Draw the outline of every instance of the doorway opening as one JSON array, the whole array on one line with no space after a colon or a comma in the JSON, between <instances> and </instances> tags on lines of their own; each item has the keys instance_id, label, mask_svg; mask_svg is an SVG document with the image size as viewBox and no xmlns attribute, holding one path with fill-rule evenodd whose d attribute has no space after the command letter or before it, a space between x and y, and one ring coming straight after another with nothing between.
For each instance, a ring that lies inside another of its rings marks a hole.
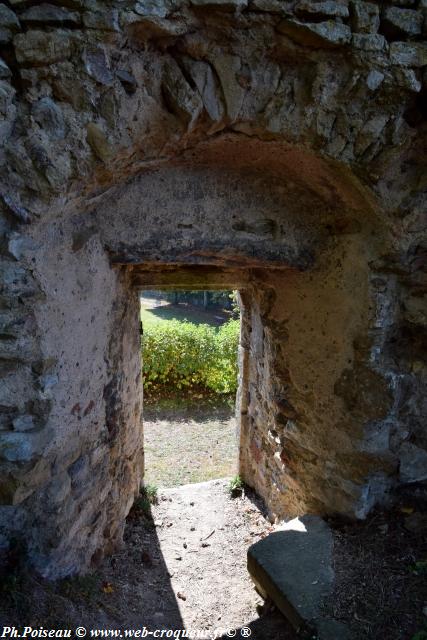
<instances>
[{"instance_id":1,"label":"doorway opening","mask_svg":"<svg viewBox=\"0 0 427 640\"><path fill-rule=\"evenodd\" d=\"M171 487L208 481L219 478L229 478L230 483L239 484L238 467L238 438L235 414L235 405L238 382L238 347L240 331L240 313L236 290L147 290L140 295L142 336L141 345L142 350L144 389L144 485L152 491L154 487Z\"/></svg>"}]
</instances>

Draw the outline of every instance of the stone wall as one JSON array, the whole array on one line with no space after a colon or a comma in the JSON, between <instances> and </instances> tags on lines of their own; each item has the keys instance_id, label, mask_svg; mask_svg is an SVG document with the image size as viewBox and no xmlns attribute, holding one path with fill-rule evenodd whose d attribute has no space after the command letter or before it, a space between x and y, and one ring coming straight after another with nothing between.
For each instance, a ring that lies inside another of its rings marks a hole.
<instances>
[{"instance_id":1,"label":"stone wall","mask_svg":"<svg viewBox=\"0 0 427 640\"><path fill-rule=\"evenodd\" d=\"M77 0L41 4L27 0L0 2L0 273L0 551L15 541L24 546L33 565L48 577L81 571L120 542L124 519L139 485L143 463L137 289L142 279L156 285L164 274L175 271L210 286L218 279L242 288L242 375L239 403L242 474L265 498L273 515L335 511L362 518L375 503L389 500L395 487L427 479L425 420L426 108L427 75L426 10L424 0L381 3L353 1L207 0L145 2Z\"/></svg>"}]
</instances>

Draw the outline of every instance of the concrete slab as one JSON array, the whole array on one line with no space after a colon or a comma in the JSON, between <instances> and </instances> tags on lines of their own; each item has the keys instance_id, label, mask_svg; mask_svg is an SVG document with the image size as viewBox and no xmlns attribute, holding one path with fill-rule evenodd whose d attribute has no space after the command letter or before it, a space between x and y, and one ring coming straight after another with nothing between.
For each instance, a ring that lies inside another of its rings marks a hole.
<instances>
[{"instance_id":1,"label":"concrete slab","mask_svg":"<svg viewBox=\"0 0 427 640\"><path fill-rule=\"evenodd\" d=\"M308 515L285 524L282 530L277 531L251 546L248 551L248 570L259 592L265 597L269 596L302 637L315 638L327 638L331 640L331 626L336 625L335 621L327 620L322 617L320 608L324 598L332 593L334 578L332 563L333 537L330 528L320 517ZM342 640L348 636L345 629L340 626L340 630L337 636Z\"/></svg>"}]
</instances>

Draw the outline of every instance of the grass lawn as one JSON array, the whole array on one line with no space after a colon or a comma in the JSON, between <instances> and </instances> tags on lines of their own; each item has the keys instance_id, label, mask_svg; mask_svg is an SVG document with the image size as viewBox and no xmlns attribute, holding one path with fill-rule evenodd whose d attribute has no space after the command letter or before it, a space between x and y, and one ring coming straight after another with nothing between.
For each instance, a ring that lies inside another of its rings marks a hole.
<instances>
[{"instance_id":1,"label":"grass lawn","mask_svg":"<svg viewBox=\"0 0 427 640\"><path fill-rule=\"evenodd\" d=\"M230 312L227 312L220 309L215 309L205 310L196 306L183 303L175 305L165 301L153 300L153 299L141 297L141 319L143 323L159 323L174 319L181 321L187 321L196 324L207 324L213 326L219 326L229 320L231 316Z\"/></svg>"},{"instance_id":2,"label":"grass lawn","mask_svg":"<svg viewBox=\"0 0 427 640\"><path fill-rule=\"evenodd\" d=\"M185 398L161 401L154 406L147 405L144 412L145 483L163 487L171 487L237 475L238 451L234 413L234 397L217 399L197 397L188 399Z\"/></svg>"}]
</instances>

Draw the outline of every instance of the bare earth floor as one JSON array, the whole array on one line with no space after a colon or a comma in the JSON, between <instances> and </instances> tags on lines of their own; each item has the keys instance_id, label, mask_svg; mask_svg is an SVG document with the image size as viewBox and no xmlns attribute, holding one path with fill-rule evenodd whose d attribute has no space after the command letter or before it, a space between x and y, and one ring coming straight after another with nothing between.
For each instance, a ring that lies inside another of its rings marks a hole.
<instances>
[{"instance_id":1,"label":"bare earth floor","mask_svg":"<svg viewBox=\"0 0 427 640\"><path fill-rule=\"evenodd\" d=\"M272 527L264 516L262 504L249 492L243 497L231 499L228 491L229 479L222 479L159 491L159 503L149 508L139 500L128 517L124 548L108 559L91 575L50 583L20 570L16 557L11 556L9 572L0 582L0 626L42 626L49 629L75 629L81 625L88 630L111 630L125 637L126 630L182 629L203 631L202 637L217 637L227 640L227 628L236 629L236 638L246 637L248 627L254 640L296 640L295 634L277 611L263 613L258 609L261 601L253 588L246 569L247 547L270 532ZM414 491L410 499L404 498L401 506L388 514L377 512L360 524L332 522L334 538L335 593L325 604L326 614L346 624L352 631L351 640L425 640L427 635L427 561L427 515L422 501Z\"/></svg>"},{"instance_id":2,"label":"bare earth floor","mask_svg":"<svg viewBox=\"0 0 427 640\"><path fill-rule=\"evenodd\" d=\"M200 394L197 398L193 397L159 401L153 406L145 404L144 416L145 483L163 487L170 487L234 475L237 474L238 446L234 413L234 398L215 398Z\"/></svg>"},{"instance_id":3,"label":"bare earth floor","mask_svg":"<svg viewBox=\"0 0 427 640\"><path fill-rule=\"evenodd\" d=\"M26 575L18 574L3 591L0 607L0 625L26 625L74 629L81 625L88 630L101 628L116 630L124 635L128 629L184 629L204 632L201 637L227 637L227 629L237 629L236 637L244 637L248 626L256 640L289 640L295 637L284 619L275 611L260 617L256 609L262 602L253 587L246 569L247 546L272 530L253 496L245 496L231 499L228 488L229 478L159 491L159 503L151 507L151 513L135 506L128 519L124 549L104 561L97 572L91 576L51 583Z\"/></svg>"}]
</instances>

